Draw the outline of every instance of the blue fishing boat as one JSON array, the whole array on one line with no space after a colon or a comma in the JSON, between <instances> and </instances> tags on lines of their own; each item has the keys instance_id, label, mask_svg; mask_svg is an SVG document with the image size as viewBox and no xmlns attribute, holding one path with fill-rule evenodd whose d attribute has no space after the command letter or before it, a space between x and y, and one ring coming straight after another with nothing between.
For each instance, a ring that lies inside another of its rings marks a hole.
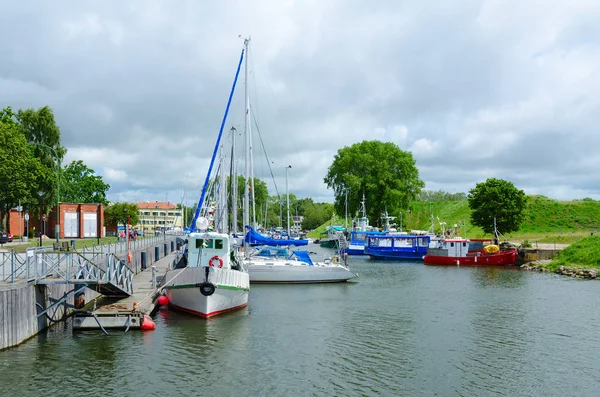
<instances>
[{"instance_id":1,"label":"blue fishing boat","mask_svg":"<svg viewBox=\"0 0 600 397\"><path fill-rule=\"evenodd\" d=\"M371 259L396 260L422 260L427 251L430 243L430 235L410 235L406 233L399 233L397 234L368 235L366 239L366 243L364 251Z\"/></svg>"},{"instance_id":2,"label":"blue fishing boat","mask_svg":"<svg viewBox=\"0 0 600 397\"><path fill-rule=\"evenodd\" d=\"M361 202L361 206L359 211L360 217L356 219L351 230L348 245L344 250L345 253L349 255L365 255L364 249L365 247L365 242L368 235L377 235L384 234L384 232L373 231L373 227L369 226L369 222L366 213L365 198L363 193L363 198Z\"/></svg>"}]
</instances>

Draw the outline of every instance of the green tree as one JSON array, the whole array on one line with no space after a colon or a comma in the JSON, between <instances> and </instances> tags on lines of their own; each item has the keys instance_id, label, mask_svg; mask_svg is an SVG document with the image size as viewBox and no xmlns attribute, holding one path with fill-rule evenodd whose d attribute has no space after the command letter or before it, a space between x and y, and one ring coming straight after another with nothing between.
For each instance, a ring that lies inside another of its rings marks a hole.
<instances>
[{"instance_id":1,"label":"green tree","mask_svg":"<svg viewBox=\"0 0 600 397\"><path fill-rule=\"evenodd\" d=\"M268 189L265 182L258 178L254 178L254 194L257 223L264 223L263 215L265 206L269 198ZM238 226L237 230L239 231L243 230L243 217L242 212L244 200L246 178L241 175L237 175L237 197L238 219ZM249 198L250 210L249 220L252 221L252 198L251 191L249 188L250 196ZM229 184L231 179L228 176L228 182ZM231 183L227 186L231 187Z\"/></svg>"},{"instance_id":2,"label":"green tree","mask_svg":"<svg viewBox=\"0 0 600 397\"><path fill-rule=\"evenodd\" d=\"M330 219L332 214L334 210L333 204L329 203L308 203L303 206L302 213L304 217L302 224L302 228L306 230L314 229L325 223Z\"/></svg>"},{"instance_id":3,"label":"green tree","mask_svg":"<svg viewBox=\"0 0 600 397\"><path fill-rule=\"evenodd\" d=\"M62 170L60 191L61 197L61 201L65 202L82 203L96 203L107 204L106 193L111 186L103 182L101 175L95 175L95 171L87 167L80 159L72 162Z\"/></svg>"},{"instance_id":4,"label":"green tree","mask_svg":"<svg viewBox=\"0 0 600 397\"><path fill-rule=\"evenodd\" d=\"M467 198L466 194L462 192L456 193L451 193L445 192L441 190L437 191L427 190L422 190L416 199L416 201L431 202L438 202L459 201L466 200Z\"/></svg>"},{"instance_id":5,"label":"green tree","mask_svg":"<svg viewBox=\"0 0 600 397\"><path fill-rule=\"evenodd\" d=\"M348 214L355 214L359 207L364 192L367 204L367 215L371 222L379 220L384 210L393 215L407 207L410 201L416 197L424 186L424 182L419 179L419 173L411 153L402 150L392 142L364 141L338 150L324 180L328 187L333 189L335 197L334 206L336 213L345 214L346 190L348 194Z\"/></svg>"},{"instance_id":6,"label":"green tree","mask_svg":"<svg viewBox=\"0 0 600 397\"><path fill-rule=\"evenodd\" d=\"M108 225L112 225L127 224L128 216L130 219L130 224L135 225L139 223L138 206L133 203L117 202L105 208L105 223Z\"/></svg>"},{"instance_id":7,"label":"green tree","mask_svg":"<svg viewBox=\"0 0 600 397\"><path fill-rule=\"evenodd\" d=\"M0 111L0 123L3 123L15 126L17 125L16 118L16 114L11 110L13 109L9 106Z\"/></svg>"},{"instance_id":8,"label":"green tree","mask_svg":"<svg viewBox=\"0 0 600 397\"><path fill-rule=\"evenodd\" d=\"M0 121L0 209L4 217L10 208L15 207L20 202L23 204L31 201L32 192L31 186L35 185L36 179L40 177L42 170L39 160L34 157L30 148L25 138L19 131L17 127L14 123Z\"/></svg>"},{"instance_id":9,"label":"green tree","mask_svg":"<svg viewBox=\"0 0 600 397\"><path fill-rule=\"evenodd\" d=\"M527 204L527 199L525 193L521 190L517 189L512 183L501 179L489 178L485 182L477 183L475 187L469 191L468 198L469 206L471 210L471 223L482 228L485 233L494 233L494 217L496 220L496 224L499 231L503 233L509 233L518 230L524 219L524 214Z\"/></svg>"},{"instance_id":10,"label":"green tree","mask_svg":"<svg viewBox=\"0 0 600 397\"><path fill-rule=\"evenodd\" d=\"M32 186L32 192L41 191L45 193L44 200L48 203L56 203L58 191L56 191L58 174L57 171L67 150L60 143L60 130L55 120L53 112L50 107L45 106L36 110L32 109L20 110L16 113L16 117L20 130L24 134L26 141L32 145L34 155L39 159L42 166L42 172L39 178L36 179L37 183ZM33 199L34 201L36 196L34 193Z\"/></svg>"}]
</instances>

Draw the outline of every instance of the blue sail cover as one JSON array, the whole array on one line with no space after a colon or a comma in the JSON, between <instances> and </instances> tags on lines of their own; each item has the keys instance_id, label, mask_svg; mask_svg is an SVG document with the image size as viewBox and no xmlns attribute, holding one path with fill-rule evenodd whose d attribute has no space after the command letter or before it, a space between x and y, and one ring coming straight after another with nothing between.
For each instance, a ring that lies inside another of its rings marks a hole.
<instances>
[{"instance_id":1,"label":"blue sail cover","mask_svg":"<svg viewBox=\"0 0 600 397\"><path fill-rule=\"evenodd\" d=\"M293 251L292 255L290 257L296 256L298 260L303 261L307 263L311 266L315 266L314 265L309 255L309 251L299 250L295 250L297 251Z\"/></svg>"},{"instance_id":2,"label":"blue sail cover","mask_svg":"<svg viewBox=\"0 0 600 397\"><path fill-rule=\"evenodd\" d=\"M278 239L274 239L264 236L256 231L250 226L246 226L246 233L245 240L248 244L253 245L285 246L299 246L308 245L308 240Z\"/></svg>"}]
</instances>

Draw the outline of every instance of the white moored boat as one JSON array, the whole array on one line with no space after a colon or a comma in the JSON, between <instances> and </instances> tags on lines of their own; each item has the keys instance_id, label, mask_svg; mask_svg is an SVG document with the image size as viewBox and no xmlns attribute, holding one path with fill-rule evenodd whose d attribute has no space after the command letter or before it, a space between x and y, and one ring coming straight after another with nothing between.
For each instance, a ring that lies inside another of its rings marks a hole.
<instances>
[{"instance_id":1,"label":"white moored boat","mask_svg":"<svg viewBox=\"0 0 600 397\"><path fill-rule=\"evenodd\" d=\"M349 270L348 266L339 260L339 256L335 256L331 259L327 259L321 263L313 263L307 253L299 259L291 258L274 258L254 256L248 259L244 262L250 276L250 283L327 283L344 282L357 277L357 275Z\"/></svg>"},{"instance_id":2,"label":"white moored boat","mask_svg":"<svg viewBox=\"0 0 600 397\"><path fill-rule=\"evenodd\" d=\"M235 256L231 255L229 238L227 234L208 232L191 233L188 238L187 253L184 260L179 262L181 268L176 268L167 272L165 276L166 283L164 287L171 307L206 318L247 306L249 289L249 275L235 260Z\"/></svg>"}]
</instances>

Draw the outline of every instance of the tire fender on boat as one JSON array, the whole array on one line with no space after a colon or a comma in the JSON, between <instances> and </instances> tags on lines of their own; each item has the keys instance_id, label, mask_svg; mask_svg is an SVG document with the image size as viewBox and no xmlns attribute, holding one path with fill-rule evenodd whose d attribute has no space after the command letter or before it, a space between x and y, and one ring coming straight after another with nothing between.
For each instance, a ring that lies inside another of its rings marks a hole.
<instances>
[{"instance_id":1,"label":"tire fender on boat","mask_svg":"<svg viewBox=\"0 0 600 397\"><path fill-rule=\"evenodd\" d=\"M224 263L222 259L218 256L213 256L209 261L209 263L208 263L210 267L215 267L222 268ZM218 266L216 265L214 261L218 261Z\"/></svg>"},{"instance_id":2,"label":"tire fender on boat","mask_svg":"<svg viewBox=\"0 0 600 397\"><path fill-rule=\"evenodd\" d=\"M202 295L207 296L211 296L215 291L215 285L209 282L204 282L199 285L199 288Z\"/></svg>"}]
</instances>

